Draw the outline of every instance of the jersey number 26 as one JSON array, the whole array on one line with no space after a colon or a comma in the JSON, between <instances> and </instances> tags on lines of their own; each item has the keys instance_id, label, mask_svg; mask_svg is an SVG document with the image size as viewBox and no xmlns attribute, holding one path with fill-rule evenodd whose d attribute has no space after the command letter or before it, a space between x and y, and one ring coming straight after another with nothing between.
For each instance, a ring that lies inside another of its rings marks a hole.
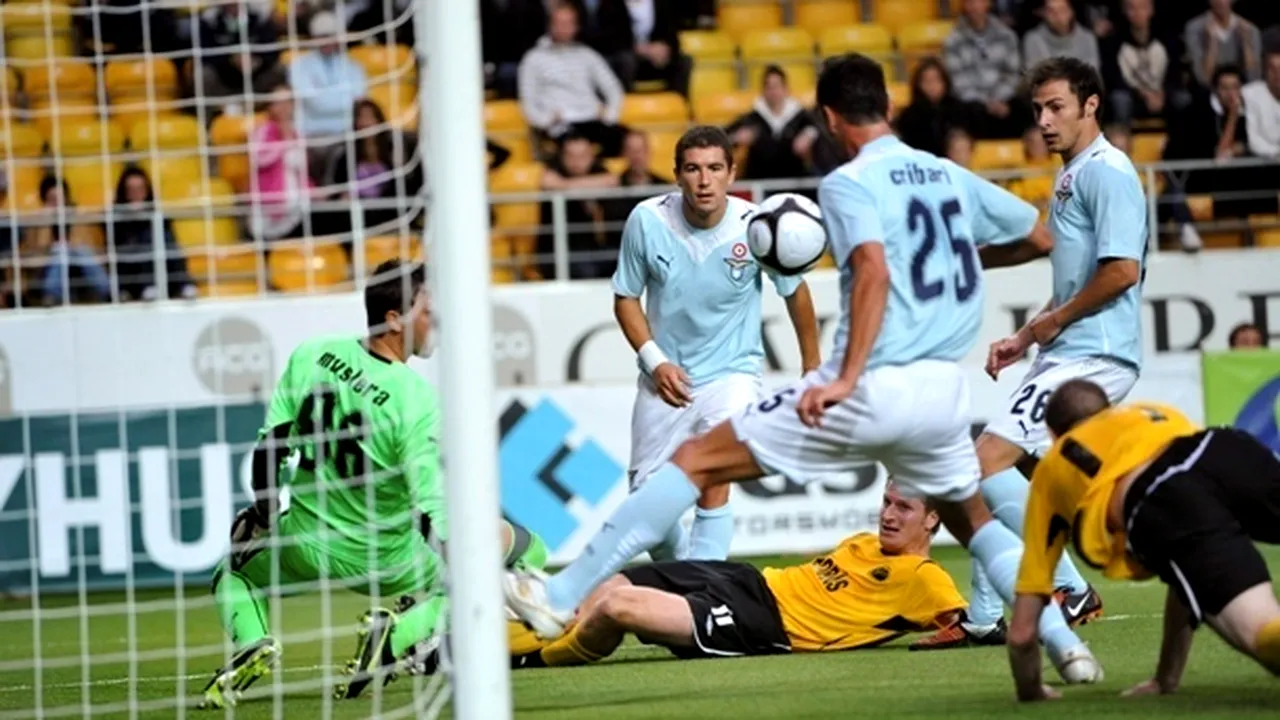
<instances>
[{"instance_id":1,"label":"jersey number 26","mask_svg":"<svg viewBox=\"0 0 1280 720\"><path fill-rule=\"evenodd\" d=\"M966 302L978 288L977 268L974 249L969 239L953 235L952 220L962 212L959 201L954 198L943 201L936 214L921 198L913 197L908 206L907 221L909 230L913 235L922 234L922 242L911 259L911 281L914 294L919 301L928 301L943 295L945 284L944 278L926 279L926 263L938 244L938 219L946 235L950 250L960 261L960 271L954 281L954 290L957 301Z\"/></svg>"}]
</instances>

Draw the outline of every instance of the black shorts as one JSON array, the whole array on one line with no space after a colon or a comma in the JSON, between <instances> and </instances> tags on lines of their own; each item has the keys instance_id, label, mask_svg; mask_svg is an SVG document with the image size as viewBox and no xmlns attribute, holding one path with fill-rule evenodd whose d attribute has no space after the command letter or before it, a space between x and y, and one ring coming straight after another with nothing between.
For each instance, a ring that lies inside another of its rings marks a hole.
<instances>
[{"instance_id":1,"label":"black shorts","mask_svg":"<svg viewBox=\"0 0 1280 720\"><path fill-rule=\"evenodd\" d=\"M1143 566L1157 575L1178 593L1198 624L1206 615L1216 615L1243 591L1270 580L1267 566L1253 542L1280 544L1280 459L1248 433L1231 428L1215 428L1176 440L1133 482L1126 494L1124 510L1130 551Z\"/></svg>"},{"instance_id":2,"label":"black shorts","mask_svg":"<svg viewBox=\"0 0 1280 720\"><path fill-rule=\"evenodd\" d=\"M747 564L713 561L677 561L656 563L623 570L622 574L634 585L651 588L682 596L686 599L692 612L694 647L668 647L678 657L691 658L773 654L790 652L789 640L784 631L775 598L758 570Z\"/></svg>"}]
</instances>

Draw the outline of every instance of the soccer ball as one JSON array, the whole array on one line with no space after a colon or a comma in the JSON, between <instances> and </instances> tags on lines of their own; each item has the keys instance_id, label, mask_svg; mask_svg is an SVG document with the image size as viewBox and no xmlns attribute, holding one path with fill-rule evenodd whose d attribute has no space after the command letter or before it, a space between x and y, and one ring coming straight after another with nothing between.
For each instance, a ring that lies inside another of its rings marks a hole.
<instances>
[{"instance_id":1,"label":"soccer ball","mask_svg":"<svg viewBox=\"0 0 1280 720\"><path fill-rule=\"evenodd\" d=\"M827 239L818 205L804 196L790 193L768 196L748 223L747 232L749 249L757 261L767 268L781 275L796 275L806 272L816 264L826 250Z\"/></svg>"}]
</instances>

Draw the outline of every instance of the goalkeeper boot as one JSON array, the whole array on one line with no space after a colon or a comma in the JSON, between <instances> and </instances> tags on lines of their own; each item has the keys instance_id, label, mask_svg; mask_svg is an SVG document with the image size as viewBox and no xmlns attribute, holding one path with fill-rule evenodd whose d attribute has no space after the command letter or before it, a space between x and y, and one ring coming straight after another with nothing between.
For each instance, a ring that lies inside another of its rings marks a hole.
<instances>
[{"instance_id":1,"label":"goalkeeper boot","mask_svg":"<svg viewBox=\"0 0 1280 720\"><path fill-rule=\"evenodd\" d=\"M203 709L217 709L234 706L247 688L262 677L268 674L279 659L281 652L280 644L271 637L264 637L236 652L228 664L219 670L204 689L199 707Z\"/></svg>"},{"instance_id":2,"label":"goalkeeper boot","mask_svg":"<svg viewBox=\"0 0 1280 720\"><path fill-rule=\"evenodd\" d=\"M552 608L548 598L546 585L547 577L544 573L534 570L506 572L504 579L504 593L508 607L517 617L528 625L540 639L549 641L560 637L574 617L573 612L561 613Z\"/></svg>"},{"instance_id":3,"label":"goalkeeper boot","mask_svg":"<svg viewBox=\"0 0 1280 720\"><path fill-rule=\"evenodd\" d=\"M345 665L344 672L348 679L334 687L334 699L355 699L373 682L380 680L384 686L396 678L396 661L392 652L391 634L397 620L396 614L383 608L376 608L360 616L355 656Z\"/></svg>"},{"instance_id":4,"label":"goalkeeper boot","mask_svg":"<svg viewBox=\"0 0 1280 720\"><path fill-rule=\"evenodd\" d=\"M1061 607L1066 621L1069 627L1074 628L1103 616L1103 605L1101 597L1092 586L1088 586L1083 592L1075 593L1068 587L1061 587L1054 590L1054 598Z\"/></svg>"}]
</instances>

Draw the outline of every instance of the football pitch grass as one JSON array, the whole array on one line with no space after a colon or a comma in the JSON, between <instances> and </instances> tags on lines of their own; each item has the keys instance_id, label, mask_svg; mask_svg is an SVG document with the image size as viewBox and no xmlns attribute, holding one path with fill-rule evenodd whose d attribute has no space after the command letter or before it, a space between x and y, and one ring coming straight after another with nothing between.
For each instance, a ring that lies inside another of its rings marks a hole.
<instances>
[{"instance_id":1,"label":"football pitch grass","mask_svg":"<svg viewBox=\"0 0 1280 720\"><path fill-rule=\"evenodd\" d=\"M1151 676L1158 647L1164 586L1158 583L1106 582L1092 575L1105 601L1106 616L1080 630L1106 668L1106 680L1098 686L1065 688L1065 699L1031 708L1015 705L1003 647L917 653L906 651L907 638L880 648L851 652L678 662L662 650L628 642L611 659L592 667L525 670L512 673L517 717L558 719L918 717L988 718L1035 712L1037 717L1131 718L1153 716L1280 717L1280 684L1205 629L1198 632L1183 686L1176 696L1122 699L1119 692ZM170 717L305 718L362 718L409 705L413 685L403 679L385 688L377 707L369 697L343 702L330 701L321 685L354 649L354 619L367 605L365 598L345 593L332 596L327 610L317 595L287 598L273 614L283 620L284 660L276 676L284 697L272 699L272 677L262 680L232 713L175 709L174 697L194 699L221 661L221 631L204 588L193 587L184 592L185 614L174 612L174 592L139 591L132 654L122 593L90 595L95 611L83 622L74 611L76 596L47 597L43 603L39 634L43 660L40 699L46 714L67 717ZM0 600L0 662L7 666L34 653L30 600ZM35 672L28 669L0 672L0 717L36 717ZM967 592L970 562L959 548L939 548L934 554ZM328 653L318 631L327 615L336 631ZM1280 567L1280 550L1266 549L1273 575ZM792 563L804 558L758 558L758 564ZM176 659L174 649L181 634L186 650ZM86 671L81 658L86 650L94 659ZM1056 673L1046 665L1046 678L1058 684Z\"/></svg>"}]
</instances>

